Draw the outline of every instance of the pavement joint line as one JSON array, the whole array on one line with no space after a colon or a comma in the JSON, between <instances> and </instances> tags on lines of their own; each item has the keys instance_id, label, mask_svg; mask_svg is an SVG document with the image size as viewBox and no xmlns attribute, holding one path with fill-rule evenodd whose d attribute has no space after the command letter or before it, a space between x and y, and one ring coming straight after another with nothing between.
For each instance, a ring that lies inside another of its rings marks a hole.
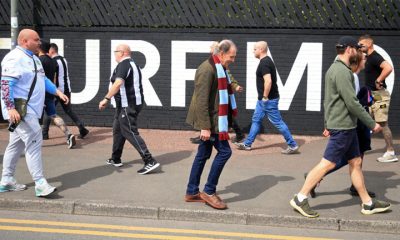
<instances>
[{"instance_id":1,"label":"pavement joint line","mask_svg":"<svg viewBox=\"0 0 400 240\"><path fill-rule=\"evenodd\" d=\"M0 209L7 210L11 210L68 214L75 215L84 215L105 216L155 219L160 220L187 220L201 222L208 222L232 224L285 227L322 229L342 231L356 231L375 232L395 234L400 234L400 221L382 220L349 220L337 218L322 218L310 219L299 216L275 215L249 213L248 211L238 212L210 210L193 209L170 207L160 207L138 206L131 204L113 204L105 202L73 200L25 199L18 199L0 198Z\"/></svg>"}]
</instances>

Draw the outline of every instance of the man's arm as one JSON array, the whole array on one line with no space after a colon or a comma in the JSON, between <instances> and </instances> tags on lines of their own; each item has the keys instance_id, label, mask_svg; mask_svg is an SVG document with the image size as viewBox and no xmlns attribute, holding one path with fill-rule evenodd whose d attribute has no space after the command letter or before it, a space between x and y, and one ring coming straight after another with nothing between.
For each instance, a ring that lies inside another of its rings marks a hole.
<instances>
[{"instance_id":1,"label":"man's arm","mask_svg":"<svg viewBox=\"0 0 400 240\"><path fill-rule=\"evenodd\" d=\"M380 65L381 70L382 69L381 73L376 80L376 87L377 89L381 89L382 87L382 81L386 79L390 74L393 70L393 68L387 61L383 61Z\"/></svg>"},{"instance_id":2,"label":"man's arm","mask_svg":"<svg viewBox=\"0 0 400 240\"><path fill-rule=\"evenodd\" d=\"M100 101L99 106L99 110L104 110L111 98L112 97L119 92L120 88L124 83L124 80L120 78L117 78L102 101Z\"/></svg>"},{"instance_id":3,"label":"man's arm","mask_svg":"<svg viewBox=\"0 0 400 240\"><path fill-rule=\"evenodd\" d=\"M264 84L263 99L264 101L266 97L268 101L268 96L271 89L272 83L271 74L265 74L264 76L263 74Z\"/></svg>"}]
</instances>

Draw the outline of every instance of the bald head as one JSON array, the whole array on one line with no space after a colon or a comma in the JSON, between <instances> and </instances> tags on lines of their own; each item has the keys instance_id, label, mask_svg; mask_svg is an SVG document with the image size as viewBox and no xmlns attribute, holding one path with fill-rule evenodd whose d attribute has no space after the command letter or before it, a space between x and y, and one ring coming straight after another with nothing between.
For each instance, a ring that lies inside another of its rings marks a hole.
<instances>
[{"instance_id":1,"label":"bald head","mask_svg":"<svg viewBox=\"0 0 400 240\"><path fill-rule=\"evenodd\" d=\"M260 59L264 58L267 54L268 49L268 45L267 42L263 41L260 41L255 43L253 51L255 57L259 59Z\"/></svg>"},{"instance_id":2,"label":"bald head","mask_svg":"<svg viewBox=\"0 0 400 240\"><path fill-rule=\"evenodd\" d=\"M37 32L33 30L29 29L25 29L21 30L18 36L18 45L21 47L31 51L35 53L37 53L39 49L40 45L40 38Z\"/></svg>"},{"instance_id":3,"label":"bald head","mask_svg":"<svg viewBox=\"0 0 400 240\"><path fill-rule=\"evenodd\" d=\"M130 47L126 44L118 44L114 52L115 56L115 60L118 62L119 62L123 59L129 57L131 57L131 51Z\"/></svg>"}]
</instances>

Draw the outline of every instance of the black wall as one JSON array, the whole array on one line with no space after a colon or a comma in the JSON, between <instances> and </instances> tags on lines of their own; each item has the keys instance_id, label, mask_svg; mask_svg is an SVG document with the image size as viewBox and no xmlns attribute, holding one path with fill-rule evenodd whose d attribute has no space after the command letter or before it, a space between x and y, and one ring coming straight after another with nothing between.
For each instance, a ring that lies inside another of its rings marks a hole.
<instances>
[{"instance_id":1,"label":"black wall","mask_svg":"<svg viewBox=\"0 0 400 240\"><path fill-rule=\"evenodd\" d=\"M211 31L203 30L140 30L113 28L93 28L84 30L77 28L60 28L44 27L41 31L41 37L45 39L64 39L64 55L69 63L72 91L79 92L84 88L86 70L85 39L100 39L100 88L95 98L87 103L74 105L74 109L88 126L112 126L113 109L109 108L102 112L98 111L98 103L107 92L110 74L111 48L111 40L143 40L155 45L159 52L161 58L159 71L150 80L163 106L162 107L146 106L140 116L139 127L144 128L173 129L191 129L185 122L186 115L193 89L193 81L186 81L186 107L171 107L171 41L209 41L220 40L224 38L232 39L238 46L236 62L230 66L233 74L240 83L246 90L246 66L247 42L253 42L263 40L267 41L283 83L286 81L302 43L308 42L321 43L323 48L321 80L322 82L321 111L306 111L307 70L304 71L301 80L289 109L281 112L292 133L297 134L321 134L323 127L323 81L325 73L335 56L334 46L339 37L343 35L351 35L355 37L370 32L356 31L266 30ZM384 49L390 56L393 62L396 79L400 58L399 44L400 34L396 32L385 32L373 32L375 43ZM400 135L400 122L398 118L400 111L399 86L395 80L392 96L389 121L394 135ZM246 109L246 92L236 94L239 108L239 122L243 128L248 128L251 123L252 109ZM208 57L208 53L187 53L186 68L195 68ZM138 52L133 48L133 59L142 67L152 62L146 62L144 55ZM9 30L0 28L0 38L9 38ZM265 121L265 132L277 132L270 124ZM9 50L0 50L1 60ZM64 119L71 123L70 119ZM62 113L61 108L58 113Z\"/></svg>"}]
</instances>

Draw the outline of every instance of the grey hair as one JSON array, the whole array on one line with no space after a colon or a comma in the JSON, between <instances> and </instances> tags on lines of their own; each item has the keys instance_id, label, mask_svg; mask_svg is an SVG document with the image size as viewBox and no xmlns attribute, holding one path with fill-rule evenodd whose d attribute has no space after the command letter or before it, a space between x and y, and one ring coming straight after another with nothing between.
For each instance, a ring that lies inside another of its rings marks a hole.
<instances>
[{"instance_id":1,"label":"grey hair","mask_svg":"<svg viewBox=\"0 0 400 240\"><path fill-rule=\"evenodd\" d=\"M234 42L230 40L226 39L225 39L218 43L217 47L214 48L214 52L213 53L214 55L218 54L222 52L223 53L227 53L232 47L236 48L236 46Z\"/></svg>"}]
</instances>

